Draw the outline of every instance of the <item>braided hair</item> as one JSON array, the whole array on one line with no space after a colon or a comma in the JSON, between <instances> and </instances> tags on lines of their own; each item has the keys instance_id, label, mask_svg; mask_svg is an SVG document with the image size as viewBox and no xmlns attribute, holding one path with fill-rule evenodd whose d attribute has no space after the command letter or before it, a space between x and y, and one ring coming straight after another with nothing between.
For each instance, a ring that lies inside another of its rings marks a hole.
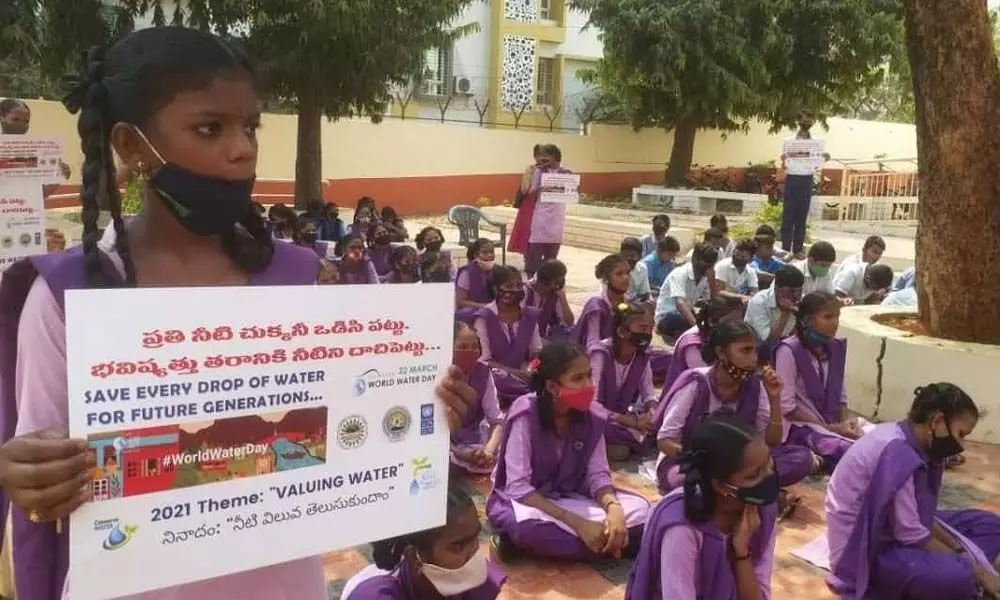
<instances>
[{"instance_id":1,"label":"braided hair","mask_svg":"<svg viewBox=\"0 0 1000 600\"><path fill-rule=\"evenodd\" d=\"M714 514L717 502L716 493L712 486L712 481L728 482L742 465L744 448L758 437L750 426L731 415L716 412L697 425L678 457L676 463L684 477L683 485L685 514L689 521L695 523L708 521Z\"/></svg>"},{"instance_id":2,"label":"braided hair","mask_svg":"<svg viewBox=\"0 0 1000 600\"><path fill-rule=\"evenodd\" d=\"M456 478L451 478L448 485L448 491L446 503L447 517L446 524L442 527L416 532L385 540L378 541L371 543L373 560L378 568L388 572L396 569L402 561L406 551L410 548L416 549L422 556L426 557L431 554L431 550L435 542L448 526L453 524L459 519L471 513L476 516L476 508L470 492L464 483Z\"/></svg>"},{"instance_id":3,"label":"braided hair","mask_svg":"<svg viewBox=\"0 0 1000 600\"><path fill-rule=\"evenodd\" d=\"M253 81L253 70L245 56L212 34L182 27L156 27L136 31L107 50L95 48L84 54L78 76L65 80L68 91L62 102L72 114L79 113L78 126L84 158L81 192L84 261L88 287L111 287L119 285L116 277L111 277L102 266L98 243L101 234L97 225L101 207L106 206L110 211L116 235L115 248L124 265L126 286L135 286L136 276L124 223L110 138L112 129L117 123L128 123L142 130L148 126L152 118L181 92L202 89L220 75L235 76ZM269 265L274 251L273 243L262 218L248 201L245 214L233 230L220 236L221 246L236 266L250 273L260 272Z\"/></svg>"},{"instance_id":4,"label":"braided hair","mask_svg":"<svg viewBox=\"0 0 1000 600\"><path fill-rule=\"evenodd\" d=\"M940 412L949 423L956 417L967 414L979 419L980 411L969 395L956 385L944 382L919 387L914 390L915 397L907 418L914 423L921 424L929 422L935 412Z\"/></svg>"},{"instance_id":5,"label":"braided hair","mask_svg":"<svg viewBox=\"0 0 1000 600\"><path fill-rule=\"evenodd\" d=\"M538 412L541 428L547 432L555 432L554 398L546 386L547 381L558 381L567 370L572 362L578 358L587 356L585 349L579 344L563 340L554 340L545 345L539 355L537 368L532 372L530 387L536 394ZM571 411L571 419L583 419L585 415L578 411Z\"/></svg>"},{"instance_id":6,"label":"braided hair","mask_svg":"<svg viewBox=\"0 0 1000 600\"><path fill-rule=\"evenodd\" d=\"M808 343L808 338L806 334L806 330L809 324L809 320L829 305L835 304L839 306L839 301L835 295L825 292L816 291L805 295L799 303L796 314L795 329L796 335L802 343Z\"/></svg>"},{"instance_id":7,"label":"braided hair","mask_svg":"<svg viewBox=\"0 0 1000 600\"><path fill-rule=\"evenodd\" d=\"M709 337L711 330L727 316L738 311L742 314L742 302L737 298L730 296L724 296L720 295L713 297L709 302L701 302L697 304L696 325L698 328L700 336L703 341Z\"/></svg>"}]
</instances>

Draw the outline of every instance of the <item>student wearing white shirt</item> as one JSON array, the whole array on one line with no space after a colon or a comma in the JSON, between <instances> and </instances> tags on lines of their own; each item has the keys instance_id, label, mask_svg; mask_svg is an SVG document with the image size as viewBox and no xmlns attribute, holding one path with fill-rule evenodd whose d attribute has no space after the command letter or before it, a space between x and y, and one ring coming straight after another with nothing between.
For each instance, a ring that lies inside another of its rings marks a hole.
<instances>
[{"instance_id":1,"label":"student wearing white shirt","mask_svg":"<svg viewBox=\"0 0 1000 600\"><path fill-rule=\"evenodd\" d=\"M759 353L761 360L770 360L771 351L780 340L790 335L794 330L796 320L795 315L796 308L803 295L804 276L801 271L790 265L786 265L775 274L774 283L771 287L754 295L748 304L745 319L746 323L752 327L761 341Z\"/></svg>"},{"instance_id":2,"label":"student wearing white shirt","mask_svg":"<svg viewBox=\"0 0 1000 600\"><path fill-rule=\"evenodd\" d=\"M803 295L815 292L834 293L833 275L831 273L832 266L836 260L836 251L831 243L823 241L817 241L810 247L806 260L790 263L803 273L805 280L803 287Z\"/></svg>"},{"instance_id":3,"label":"student wearing white shirt","mask_svg":"<svg viewBox=\"0 0 1000 600\"><path fill-rule=\"evenodd\" d=\"M864 263L871 265L879 262L886 248L886 244L883 238L879 236L870 236L865 241L862 252L850 255L840 264L839 269L842 270L846 267Z\"/></svg>"},{"instance_id":4,"label":"student wearing white shirt","mask_svg":"<svg viewBox=\"0 0 1000 600\"><path fill-rule=\"evenodd\" d=\"M651 295L646 265L641 262L642 243L637 238L629 237L621 241L619 254L629 263L631 269L629 289L626 295L626 299L642 302L649 300Z\"/></svg>"},{"instance_id":5,"label":"student wearing white shirt","mask_svg":"<svg viewBox=\"0 0 1000 600\"><path fill-rule=\"evenodd\" d=\"M724 257L726 242L725 234L720 230L714 227L711 227L703 233L703 243L711 246L716 249L720 260ZM686 255L685 260L690 261L694 252L694 247Z\"/></svg>"},{"instance_id":6,"label":"student wearing white shirt","mask_svg":"<svg viewBox=\"0 0 1000 600\"><path fill-rule=\"evenodd\" d=\"M731 257L735 248L735 244L729 236L729 229L726 215L721 213L717 213L710 218L710 227L719 230L723 235L722 243L720 247L720 260Z\"/></svg>"},{"instance_id":7,"label":"student wearing white shirt","mask_svg":"<svg viewBox=\"0 0 1000 600\"><path fill-rule=\"evenodd\" d=\"M657 214L652 219L652 233L647 234L641 238L642 246L642 257L648 256L651 253L656 252L659 243L666 239L671 223L670 217L665 214Z\"/></svg>"},{"instance_id":8,"label":"student wearing white shirt","mask_svg":"<svg viewBox=\"0 0 1000 600\"><path fill-rule=\"evenodd\" d=\"M664 282L657 300L655 315L658 330L664 338L671 342L696 323L695 312L695 305L700 302L709 300L713 294L714 282L714 266L718 259L718 252L716 248L707 244L698 244L694 249L691 261L674 269Z\"/></svg>"},{"instance_id":9,"label":"student wearing white shirt","mask_svg":"<svg viewBox=\"0 0 1000 600\"><path fill-rule=\"evenodd\" d=\"M881 264L869 265L865 263L860 263L840 268L834 282L835 294L853 304L880 304L884 299L893 281L893 271L889 266Z\"/></svg>"},{"instance_id":10,"label":"student wearing white shirt","mask_svg":"<svg viewBox=\"0 0 1000 600\"><path fill-rule=\"evenodd\" d=\"M745 305L759 289L757 272L748 266L756 251L756 243L750 239L745 239L736 244L731 257L720 260L715 266L715 276L720 285L719 294L739 298Z\"/></svg>"},{"instance_id":11,"label":"student wearing white shirt","mask_svg":"<svg viewBox=\"0 0 1000 600\"><path fill-rule=\"evenodd\" d=\"M798 121L799 129L795 135L784 143L781 157L782 166L785 171L783 211L781 229L781 237L783 249L794 254L796 259L805 258L803 252L807 222L812 197L816 165L808 160L810 155L801 155L793 149L795 142L814 139L811 135L810 131L814 121L811 110L804 109L799 112ZM828 161L830 157L825 152L822 157ZM790 161L788 159L805 159Z\"/></svg>"}]
</instances>

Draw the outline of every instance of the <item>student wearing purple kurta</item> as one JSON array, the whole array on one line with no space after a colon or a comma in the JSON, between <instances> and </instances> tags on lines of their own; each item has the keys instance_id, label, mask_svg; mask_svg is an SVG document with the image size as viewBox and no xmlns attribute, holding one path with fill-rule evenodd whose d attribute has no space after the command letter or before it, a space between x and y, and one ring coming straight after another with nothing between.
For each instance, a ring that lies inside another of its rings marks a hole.
<instances>
[{"instance_id":1,"label":"student wearing purple kurta","mask_svg":"<svg viewBox=\"0 0 1000 600\"><path fill-rule=\"evenodd\" d=\"M364 247L364 243L361 238L354 234L347 234L338 245L338 252L341 256L339 263L341 278L341 283L349 285L366 284L376 284L380 283L378 275L371 260L367 256Z\"/></svg>"},{"instance_id":2,"label":"student wearing purple kurta","mask_svg":"<svg viewBox=\"0 0 1000 600\"><path fill-rule=\"evenodd\" d=\"M478 310L473 324L482 346L482 361L492 367L502 409L506 409L517 398L529 392L528 385L530 378L527 368L531 359L541 351L542 343L538 328L538 311L530 307L522 308L524 294L521 274L515 267L504 266L493 269L493 284L496 301Z\"/></svg>"},{"instance_id":3,"label":"student wearing purple kurta","mask_svg":"<svg viewBox=\"0 0 1000 600\"><path fill-rule=\"evenodd\" d=\"M643 537L641 548L629 575L625 595L625 600L769 600L776 537L777 501L779 486L767 444L743 421L727 416L712 416L696 427L678 460L684 473L684 485L663 498L651 512Z\"/></svg>"},{"instance_id":4,"label":"student wearing purple kurta","mask_svg":"<svg viewBox=\"0 0 1000 600\"><path fill-rule=\"evenodd\" d=\"M540 149L537 159L537 167L534 171L529 194L534 195L537 199L530 227L528 253L525 258L525 271L530 277L534 275L537 269L544 261L558 258L559 251L563 240L567 207L565 203L557 202L543 202L541 196L547 189L542 187L542 175L552 173L568 174L573 172L561 166L562 155L560 150L556 145L546 144Z\"/></svg>"},{"instance_id":5,"label":"student wearing purple kurta","mask_svg":"<svg viewBox=\"0 0 1000 600\"><path fill-rule=\"evenodd\" d=\"M612 321L612 307L625 302L625 296L629 287L631 267L626 259L618 254L611 254L602 259L595 268L595 277L602 282L602 293L587 300L570 336L571 340L588 348L592 345L611 337L613 328Z\"/></svg>"},{"instance_id":6,"label":"student wearing purple kurta","mask_svg":"<svg viewBox=\"0 0 1000 600\"><path fill-rule=\"evenodd\" d=\"M463 420L460 428L451 433L451 464L465 472L475 474L490 474L495 465L503 418L498 399L497 389L489 366L480 360L482 352L479 339L475 331L464 322L456 321L453 361L465 374L465 381L476 393L475 401Z\"/></svg>"},{"instance_id":7,"label":"student wearing purple kurta","mask_svg":"<svg viewBox=\"0 0 1000 600\"><path fill-rule=\"evenodd\" d=\"M854 440L862 435L862 427L868 424L861 418L851 416L848 410L844 378L846 362L846 340L835 338L838 329L841 304L835 295L823 292L812 292L804 297L798 306L795 334L781 341L775 351L775 368L784 383L782 390L782 410L786 425L786 442L807 447L822 460L822 471L829 474Z\"/></svg>"},{"instance_id":8,"label":"student wearing purple kurta","mask_svg":"<svg viewBox=\"0 0 1000 600\"><path fill-rule=\"evenodd\" d=\"M312 250L320 259L332 258L332 247L326 242L318 240L319 220L307 215L303 215L297 218L293 238L293 243L298 246Z\"/></svg>"},{"instance_id":9,"label":"student wearing purple kurta","mask_svg":"<svg viewBox=\"0 0 1000 600\"><path fill-rule=\"evenodd\" d=\"M815 469L815 460L811 452L805 447L782 443L783 425L781 402L782 381L771 367L764 367L761 376L757 376L757 340L752 330L743 321L724 321L713 330L703 349L705 356L714 357L713 366L689 370L676 381L658 408L652 422L660 424L657 433L657 445L660 451L657 466L658 485L662 494L679 485L680 479L674 460L696 425L705 415L726 408L748 425L753 426L771 447L782 488L799 482ZM782 511L793 509L797 501L791 494L783 494Z\"/></svg>"},{"instance_id":10,"label":"student wearing purple kurta","mask_svg":"<svg viewBox=\"0 0 1000 600\"><path fill-rule=\"evenodd\" d=\"M583 347L566 341L552 341L544 347L532 379L533 393L519 398L507 414L497 467L493 476L493 489L486 506L487 517L497 534L493 540L497 555L505 560L521 551L541 556L577 560L591 559L601 555L620 557L637 549L650 504L640 496L615 489L612 484L604 437L604 420L592 408L595 391L592 383L590 364Z\"/></svg>"},{"instance_id":11,"label":"student wearing purple kurta","mask_svg":"<svg viewBox=\"0 0 1000 600\"><path fill-rule=\"evenodd\" d=\"M589 348L593 382L596 390L595 400L597 405L607 410L603 416L606 421L605 435L609 456L615 460L624 460L633 452L640 452L647 447L644 441L651 430L651 416L656 404L657 394L653 384L653 376L647 351L652 338L652 314L645 305L634 303L622 303L615 307L613 320L614 334L612 338L599 342Z\"/></svg>"},{"instance_id":12,"label":"student wearing purple kurta","mask_svg":"<svg viewBox=\"0 0 1000 600\"><path fill-rule=\"evenodd\" d=\"M495 253L493 241L483 238L479 238L467 250L468 263L458 270L455 285L456 318L472 324L478 311L488 305L493 299L493 278L495 263Z\"/></svg>"},{"instance_id":13,"label":"student wearing purple kurta","mask_svg":"<svg viewBox=\"0 0 1000 600\"><path fill-rule=\"evenodd\" d=\"M388 227L381 221L371 222L367 234L368 254L379 277L384 277L388 275L391 269L391 257L393 249L391 242L391 237Z\"/></svg>"},{"instance_id":14,"label":"student wearing purple kurta","mask_svg":"<svg viewBox=\"0 0 1000 600\"><path fill-rule=\"evenodd\" d=\"M665 396L679 376L686 370L708 366L701 354L703 341L707 339L710 332L717 324L725 320L737 320L743 318L743 306L739 299L720 295L712 298L706 303L701 305L696 316L696 326L691 328L679 337L674 345L672 360L663 385L662 395Z\"/></svg>"},{"instance_id":15,"label":"student wearing purple kurta","mask_svg":"<svg viewBox=\"0 0 1000 600\"><path fill-rule=\"evenodd\" d=\"M854 443L841 459L826 489L826 510L831 574L827 582L843 599L910 600L976 600L982 587L988 598L1000 598L1000 581L992 566L1000 554L1000 516L980 510L944 511L937 509L946 459L963 453L965 440L977 423L980 412L970 397L951 383L936 383L917 389L907 420L879 425Z\"/></svg>"},{"instance_id":16,"label":"student wearing purple kurta","mask_svg":"<svg viewBox=\"0 0 1000 600\"><path fill-rule=\"evenodd\" d=\"M413 240L418 251L418 263L433 262L436 267L445 270L445 276L433 278L435 282L455 281L457 274L457 269L452 258L451 251L443 248L444 236L440 229L430 226L421 230Z\"/></svg>"},{"instance_id":17,"label":"student wearing purple kurta","mask_svg":"<svg viewBox=\"0 0 1000 600\"><path fill-rule=\"evenodd\" d=\"M565 292L566 266L558 260L549 260L542 264L539 268L534 279L525 283L525 306L539 309L539 331L542 339L562 339L568 337L574 322L574 314L568 302Z\"/></svg>"},{"instance_id":18,"label":"student wearing purple kurta","mask_svg":"<svg viewBox=\"0 0 1000 600\"><path fill-rule=\"evenodd\" d=\"M85 440L66 438L69 406L64 298L67 289L232 286L234 307L239 303L240 286L313 285L321 264L312 251L273 241L250 199L256 168L259 101L247 63L240 51L212 34L181 27L153 27L132 33L102 54L89 54L87 67L64 102L71 111L79 111L84 157L81 194L84 233L82 246L16 263L4 271L0 297L0 463L5 498L0 498L0 518L6 515L8 498L12 507L12 549L18 598L25 600L53 600L72 597L73 582L66 580L69 541L65 518L90 499L95 459ZM248 571L129 596L133 600L213 600L222 598L319 600L327 598L321 556L311 556ZM100 182L114 166L112 148L127 167L147 180L140 213L125 223L117 190ZM452 424L464 410L463 396L472 392L452 368L439 388ZM190 115L214 115L205 128L214 135L203 135L191 128ZM100 206L110 207L113 223L100 238L97 224Z\"/></svg>"},{"instance_id":19,"label":"student wearing purple kurta","mask_svg":"<svg viewBox=\"0 0 1000 600\"><path fill-rule=\"evenodd\" d=\"M385 277L380 278L382 283L396 284L399 283L421 283L420 271L417 252L414 248L404 245L394 247L390 258L391 270Z\"/></svg>"},{"instance_id":20,"label":"student wearing purple kurta","mask_svg":"<svg viewBox=\"0 0 1000 600\"><path fill-rule=\"evenodd\" d=\"M345 600L496 600L507 577L501 569L490 561L480 547L479 538L481 527L474 502L461 482L453 480L449 483L447 501L447 523L441 527L373 543L372 554L375 563L353 576L345 585L341 597Z\"/></svg>"}]
</instances>

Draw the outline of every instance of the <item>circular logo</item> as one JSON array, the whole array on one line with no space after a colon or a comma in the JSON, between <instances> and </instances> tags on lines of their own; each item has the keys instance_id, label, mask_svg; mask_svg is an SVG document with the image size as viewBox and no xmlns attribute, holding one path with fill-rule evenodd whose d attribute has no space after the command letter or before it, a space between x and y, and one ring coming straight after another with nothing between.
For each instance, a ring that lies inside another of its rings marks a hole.
<instances>
[{"instance_id":1,"label":"circular logo","mask_svg":"<svg viewBox=\"0 0 1000 600\"><path fill-rule=\"evenodd\" d=\"M19 240L20 245L24 247L30 246L32 242L32 237L29 233L24 233L20 235Z\"/></svg>"},{"instance_id":2,"label":"circular logo","mask_svg":"<svg viewBox=\"0 0 1000 600\"><path fill-rule=\"evenodd\" d=\"M383 418L382 425L383 431L387 438L391 442L397 442L402 440L409 431L411 424L411 415L405 407L397 406L390 409Z\"/></svg>"},{"instance_id":3,"label":"circular logo","mask_svg":"<svg viewBox=\"0 0 1000 600\"><path fill-rule=\"evenodd\" d=\"M583 450L584 448L584 442L580 440L576 440L573 444L573 449L578 452Z\"/></svg>"},{"instance_id":4,"label":"circular logo","mask_svg":"<svg viewBox=\"0 0 1000 600\"><path fill-rule=\"evenodd\" d=\"M338 426L337 437L338 444L344 449L350 450L358 448L365 442L368 434L368 424L364 417L357 415L352 415L343 419Z\"/></svg>"},{"instance_id":5,"label":"circular logo","mask_svg":"<svg viewBox=\"0 0 1000 600\"><path fill-rule=\"evenodd\" d=\"M119 521L114 527L102 545L105 550L116 550L128 544L134 536L138 526L122 526Z\"/></svg>"},{"instance_id":6,"label":"circular logo","mask_svg":"<svg viewBox=\"0 0 1000 600\"><path fill-rule=\"evenodd\" d=\"M4 248L8 249L13 247L14 243L13 237L9 236L5 236L0 240L0 244Z\"/></svg>"}]
</instances>

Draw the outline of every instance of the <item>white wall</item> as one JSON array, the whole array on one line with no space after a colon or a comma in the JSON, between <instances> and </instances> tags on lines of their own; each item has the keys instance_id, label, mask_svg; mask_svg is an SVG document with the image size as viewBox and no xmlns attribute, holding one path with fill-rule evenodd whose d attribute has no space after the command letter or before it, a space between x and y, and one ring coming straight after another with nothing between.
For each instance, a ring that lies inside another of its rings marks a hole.
<instances>
[{"instance_id":1,"label":"white wall","mask_svg":"<svg viewBox=\"0 0 1000 600\"><path fill-rule=\"evenodd\" d=\"M566 33L566 40L559 48L559 54L598 58L603 58L603 45L600 39L600 31L595 27L586 27L588 16L584 13L571 8L567 14Z\"/></svg>"}]
</instances>

